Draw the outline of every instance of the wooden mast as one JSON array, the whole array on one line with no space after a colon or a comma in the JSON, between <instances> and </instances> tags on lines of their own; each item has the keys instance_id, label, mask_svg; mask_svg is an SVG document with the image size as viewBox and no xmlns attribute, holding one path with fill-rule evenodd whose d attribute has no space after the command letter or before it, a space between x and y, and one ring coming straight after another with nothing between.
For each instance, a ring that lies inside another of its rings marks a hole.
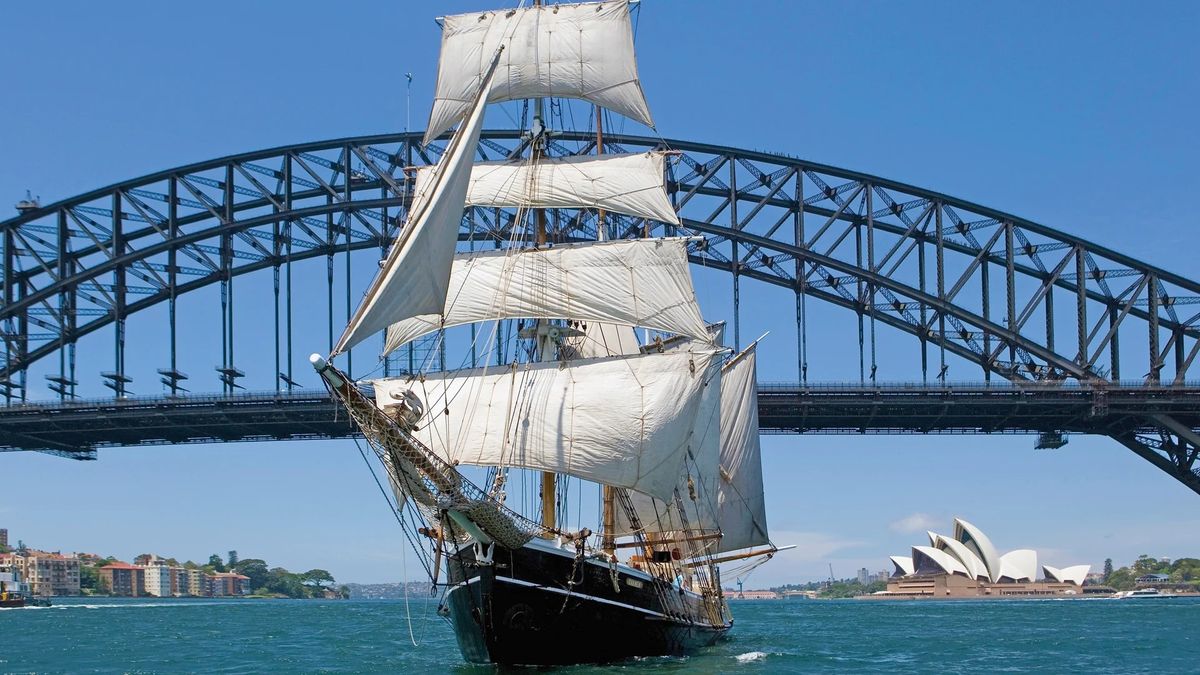
<instances>
[{"instance_id":1,"label":"wooden mast","mask_svg":"<svg viewBox=\"0 0 1200 675\"><path fill-rule=\"evenodd\" d=\"M541 501L541 522L546 528L553 529L557 526L556 519L556 499L557 477L554 472L542 472L540 493ZM532 158L535 165L542 158L545 148L545 123L543 119L543 101L540 97L535 102L535 126L539 131L539 137L533 139L532 146ZM535 220L536 224L535 243L538 249L547 243L546 221L544 209L535 209ZM543 344L540 334L535 337L539 345L548 346ZM542 6L542 0L534 0L534 6ZM548 360L545 353L539 355L541 360Z\"/></svg>"},{"instance_id":2,"label":"wooden mast","mask_svg":"<svg viewBox=\"0 0 1200 675\"><path fill-rule=\"evenodd\" d=\"M601 549L615 559L615 551L617 547L615 541L615 488L608 485L603 485L603 494L602 527L603 531ZM602 108L597 104L595 108L596 124L596 152L598 156L603 154L603 131ZM598 240L604 240L604 223L605 213L604 209L598 209L597 236Z\"/></svg>"}]
</instances>

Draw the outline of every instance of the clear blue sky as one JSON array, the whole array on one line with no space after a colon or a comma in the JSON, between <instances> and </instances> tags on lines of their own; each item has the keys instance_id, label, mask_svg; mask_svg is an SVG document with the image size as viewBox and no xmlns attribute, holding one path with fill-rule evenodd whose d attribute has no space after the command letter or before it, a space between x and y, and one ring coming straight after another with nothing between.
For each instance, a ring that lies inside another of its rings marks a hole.
<instances>
[{"instance_id":1,"label":"clear blue sky","mask_svg":"<svg viewBox=\"0 0 1200 675\"><path fill-rule=\"evenodd\" d=\"M1176 272L1195 277L1196 214L1188 205L1200 186L1192 161L1200 152L1197 129L1200 8L1195 3L935 3L694 2L645 0L636 35L645 89L663 136L775 151L904 181L1002 209L1078 235ZM486 3L238 3L218 1L196 6L165 3L25 3L6 6L0 49L4 104L0 109L0 197L15 203L29 188L47 202L156 170L228 154L303 141L402 130L405 118L403 73L414 72L413 126L422 127L433 83L439 34L433 15L491 7ZM954 514L975 521L1000 548L1035 547L1049 564L1127 562L1140 553L1162 556L1200 555L1200 498L1108 439L1076 437L1061 451L1033 451L1031 438L817 437L764 438L770 524L779 543L801 546L758 571L751 584L808 579L883 567L887 557L923 540L925 527L946 531ZM292 568L327 567L342 581L381 581L401 578L401 536L350 442L313 442L107 450L95 464L22 454L0 455L0 527L38 547L111 553L126 558L148 551L195 560L230 549ZM762 379L793 379L786 332L772 322L771 293L747 301L743 335L775 330L764 351ZM852 320L841 312L816 310L831 330L814 345L815 379L857 378L857 352L840 346ZM900 342L880 377L899 379L913 372ZM722 318L727 297L704 297L708 318ZM81 345L81 359L108 352ZM701 291L718 287L701 277Z\"/></svg>"}]
</instances>

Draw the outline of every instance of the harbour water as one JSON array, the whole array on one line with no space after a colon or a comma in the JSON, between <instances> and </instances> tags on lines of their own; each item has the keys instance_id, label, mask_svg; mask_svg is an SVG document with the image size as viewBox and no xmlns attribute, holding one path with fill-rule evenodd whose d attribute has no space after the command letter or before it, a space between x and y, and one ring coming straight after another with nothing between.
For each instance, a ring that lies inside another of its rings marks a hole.
<instances>
[{"instance_id":1,"label":"harbour water","mask_svg":"<svg viewBox=\"0 0 1200 675\"><path fill-rule=\"evenodd\" d=\"M1056 672L1154 673L1195 672L1200 664L1200 600L1139 601L1074 599L1066 600L919 602L807 601L744 601L734 604L736 623L731 639L690 658L654 658L619 665L625 672L772 673L872 672L898 670L917 672ZM0 610L0 673L157 672L251 673L276 672L484 673L493 669L462 663L449 626L433 613L434 602L412 598L407 612L404 601L136 600L61 598L50 608ZM573 673L602 672L608 669L587 666L563 669Z\"/></svg>"}]
</instances>

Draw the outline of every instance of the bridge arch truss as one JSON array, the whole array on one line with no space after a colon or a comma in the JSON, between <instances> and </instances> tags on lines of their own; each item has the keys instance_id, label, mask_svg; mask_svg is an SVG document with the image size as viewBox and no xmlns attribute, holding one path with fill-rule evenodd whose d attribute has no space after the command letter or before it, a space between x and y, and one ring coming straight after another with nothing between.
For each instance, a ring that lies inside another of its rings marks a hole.
<instances>
[{"instance_id":1,"label":"bridge arch truss","mask_svg":"<svg viewBox=\"0 0 1200 675\"><path fill-rule=\"evenodd\" d=\"M874 382L876 326L888 326L915 336L924 380L946 382L950 356L974 365L982 377L1036 388L1066 384L1102 391L1130 380L1160 389L1186 388L1200 348L1200 284L1061 231L956 198L878 177L781 155L682 141L608 134L605 153L666 147L679 152L667 180L683 222L681 228L609 215L604 222L610 237L693 235L692 262L731 273L735 311L733 342L740 342L739 297L746 279L786 289L795 296L797 379L807 385L808 303L825 302L855 313L860 335L860 380ZM360 249L386 250L404 219L409 184L404 168L436 161L441 145L420 146L418 133L338 139L247 153L163 171L24 212L1 224L4 305L0 312L4 351L0 383L8 404L24 400L30 366L58 358L59 373L47 377L64 400L75 394L74 344L101 328L114 331L114 355L107 383L119 397L125 393L124 324L133 313L166 303L172 357L163 379L175 394L176 298L216 283L226 290L237 276L260 270L280 270L301 259L338 257ZM1110 435L1199 492L1196 461L1200 438L1193 423L1165 415ZM470 208L460 238L484 243L520 238L512 212ZM598 221L593 211L559 211L548 218L556 241L594 240ZM520 153L525 142L519 131L488 131L480 145L479 158L493 160ZM235 388L233 311L223 306L224 387ZM589 154L596 150L591 134L564 132L552 140L556 154ZM290 388L290 337L281 334L276 321L276 354L287 343L276 387Z\"/></svg>"}]
</instances>

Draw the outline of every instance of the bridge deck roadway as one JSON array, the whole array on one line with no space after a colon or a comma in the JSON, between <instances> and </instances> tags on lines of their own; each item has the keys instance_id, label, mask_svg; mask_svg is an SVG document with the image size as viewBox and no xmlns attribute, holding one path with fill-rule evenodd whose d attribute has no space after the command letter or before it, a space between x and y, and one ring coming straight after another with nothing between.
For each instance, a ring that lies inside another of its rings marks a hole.
<instances>
[{"instance_id":1,"label":"bridge deck roadway","mask_svg":"<svg viewBox=\"0 0 1200 675\"><path fill-rule=\"evenodd\" d=\"M1166 414L1192 429L1200 429L1200 386L1015 387L974 385L929 386L911 385L825 385L811 386L763 384L759 393L760 428L770 434L911 433L970 434L1064 432L1111 435L1153 432L1157 427L1149 416ZM189 396L31 404L0 408L0 451L40 450L83 459L94 458L96 448L134 445L335 438L348 437L356 432L324 391L298 390L292 392L248 393L232 396Z\"/></svg>"}]
</instances>

